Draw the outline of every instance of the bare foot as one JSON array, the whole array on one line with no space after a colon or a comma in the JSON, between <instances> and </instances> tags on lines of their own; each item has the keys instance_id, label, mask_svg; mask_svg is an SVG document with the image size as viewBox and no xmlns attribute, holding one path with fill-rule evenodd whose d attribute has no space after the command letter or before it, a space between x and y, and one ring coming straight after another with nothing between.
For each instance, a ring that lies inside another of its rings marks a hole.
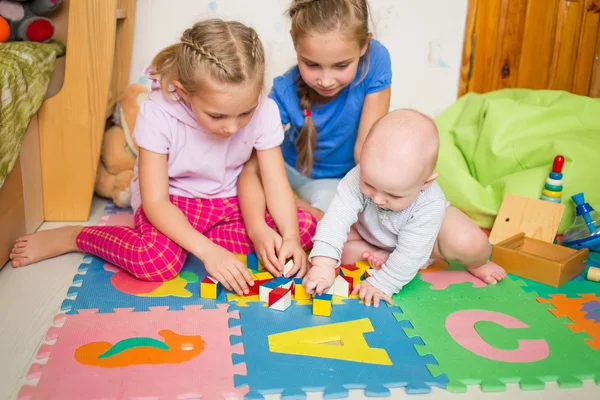
<instances>
[{"instance_id":1,"label":"bare foot","mask_svg":"<svg viewBox=\"0 0 600 400\"><path fill-rule=\"evenodd\" d=\"M496 264L490 261L478 267L468 268L468 271L476 277L480 279L489 284L495 284L502 280L506 277L506 272L503 268Z\"/></svg>"},{"instance_id":2,"label":"bare foot","mask_svg":"<svg viewBox=\"0 0 600 400\"><path fill-rule=\"evenodd\" d=\"M310 203L309 203L305 200L304 199L296 198L296 206L303 209L307 211L313 215L317 221L319 221L323 218L324 214L325 213L321 210L317 208L312 207Z\"/></svg>"},{"instance_id":3,"label":"bare foot","mask_svg":"<svg viewBox=\"0 0 600 400\"><path fill-rule=\"evenodd\" d=\"M373 269L381 269L382 265L386 262L389 257L390 253L384 250L379 249L374 251L366 251L362 253L362 257L366 260Z\"/></svg>"},{"instance_id":4,"label":"bare foot","mask_svg":"<svg viewBox=\"0 0 600 400\"><path fill-rule=\"evenodd\" d=\"M41 231L18 238L15 243L10 255L13 267L23 267L43 260L61 255L70 252L77 251L76 238L83 228L82 226L69 226L50 230Z\"/></svg>"}]
</instances>

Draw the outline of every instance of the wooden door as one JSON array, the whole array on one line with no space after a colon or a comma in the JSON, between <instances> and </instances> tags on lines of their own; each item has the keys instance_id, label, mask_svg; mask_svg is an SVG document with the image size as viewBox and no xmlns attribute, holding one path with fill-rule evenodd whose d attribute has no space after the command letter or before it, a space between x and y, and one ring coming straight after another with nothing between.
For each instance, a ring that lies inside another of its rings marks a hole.
<instances>
[{"instance_id":1,"label":"wooden door","mask_svg":"<svg viewBox=\"0 0 600 400\"><path fill-rule=\"evenodd\" d=\"M565 90L578 94L600 97L600 33L599 29L600 15L600 0L469 0L459 95L469 92L482 93L504 88L524 88Z\"/></svg>"}]
</instances>

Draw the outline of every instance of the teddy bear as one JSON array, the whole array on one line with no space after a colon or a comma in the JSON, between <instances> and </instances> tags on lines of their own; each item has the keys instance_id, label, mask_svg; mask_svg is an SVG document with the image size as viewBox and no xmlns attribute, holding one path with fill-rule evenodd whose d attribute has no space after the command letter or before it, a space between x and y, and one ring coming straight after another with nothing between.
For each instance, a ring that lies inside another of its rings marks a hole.
<instances>
[{"instance_id":1,"label":"teddy bear","mask_svg":"<svg viewBox=\"0 0 600 400\"><path fill-rule=\"evenodd\" d=\"M27 41L44 43L49 41L53 37L55 28L51 20L42 16L50 13L60 6L63 0L0 0L0 43L11 41Z\"/></svg>"},{"instance_id":2,"label":"teddy bear","mask_svg":"<svg viewBox=\"0 0 600 400\"><path fill-rule=\"evenodd\" d=\"M95 193L101 197L112 199L116 206L122 208L130 207L131 201L131 192L130 185L134 175L134 167L139 149L133 139L133 131L141 103L148 98L149 88L139 83L135 83L126 87L113 115L112 124L105 132L101 152L101 158L97 172L95 186Z\"/></svg>"}]
</instances>

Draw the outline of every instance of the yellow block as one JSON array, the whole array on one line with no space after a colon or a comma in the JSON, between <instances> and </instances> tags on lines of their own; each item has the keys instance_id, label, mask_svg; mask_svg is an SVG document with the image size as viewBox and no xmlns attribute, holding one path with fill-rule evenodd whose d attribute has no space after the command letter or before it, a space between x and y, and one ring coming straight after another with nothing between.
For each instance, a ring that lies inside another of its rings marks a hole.
<instances>
[{"instance_id":1,"label":"yellow block","mask_svg":"<svg viewBox=\"0 0 600 400\"><path fill-rule=\"evenodd\" d=\"M323 300L317 299L313 299L313 315L324 316L331 316L332 301Z\"/></svg>"},{"instance_id":2,"label":"yellow block","mask_svg":"<svg viewBox=\"0 0 600 400\"><path fill-rule=\"evenodd\" d=\"M353 283L353 287L359 284L361 280L361 278L364 274L366 270L359 268L353 271L351 271L347 269L342 267L341 270L344 276L348 276L348 277L352 278Z\"/></svg>"},{"instance_id":3,"label":"yellow block","mask_svg":"<svg viewBox=\"0 0 600 400\"><path fill-rule=\"evenodd\" d=\"M393 365L385 349L369 347L362 333L375 331L368 317L358 320L312 327L275 334L268 337L270 351L276 353L299 355L342 360L372 364L387 365ZM341 346L326 344L331 342L341 342Z\"/></svg>"},{"instance_id":4,"label":"yellow block","mask_svg":"<svg viewBox=\"0 0 600 400\"><path fill-rule=\"evenodd\" d=\"M255 280L263 281L265 280L274 279L274 277L269 272L265 271L266 272L261 272L254 274Z\"/></svg>"},{"instance_id":5,"label":"yellow block","mask_svg":"<svg viewBox=\"0 0 600 400\"><path fill-rule=\"evenodd\" d=\"M203 298L216 299L217 297L218 287L219 283L214 284L206 283L201 283L200 288L200 294L201 298Z\"/></svg>"},{"instance_id":6,"label":"yellow block","mask_svg":"<svg viewBox=\"0 0 600 400\"><path fill-rule=\"evenodd\" d=\"M302 284L296 284L295 287L295 295L294 293L295 300L310 300L311 297L306 291Z\"/></svg>"},{"instance_id":7,"label":"yellow block","mask_svg":"<svg viewBox=\"0 0 600 400\"><path fill-rule=\"evenodd\" d=\"M558 192L550 191L546 189L544 189L542 193L544 195L548 197L555 198L560 198L562 194L562 192Z\"/></svg>"},{"instance_id":8,"label":"yellow block","mask_svg":"<svg viewBox=\"0 0 600 400\"><path fill-rule=\"evenodd\" d=\"M363 271L365 271L371 268L370 264L366 261L357 261L355 264L355 266Z\"/></svg>"}]
</instances>

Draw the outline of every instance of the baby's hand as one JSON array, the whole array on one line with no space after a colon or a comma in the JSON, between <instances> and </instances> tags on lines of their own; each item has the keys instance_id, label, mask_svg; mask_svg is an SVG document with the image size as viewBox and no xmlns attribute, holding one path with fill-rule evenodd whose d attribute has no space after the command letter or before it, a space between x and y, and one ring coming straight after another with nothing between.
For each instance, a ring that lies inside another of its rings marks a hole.
<instances>
[{"instance_id":1,"label":"baby's hand","mask_svg":"<svg viewBox=\"0 0 600 400\"><path fill-rule=\"evenodd\" d=\"M394 304L393 300L386 294L382 291L378 289L367 281L365 280L360 282L360 284L354 287L352 294L359 294L360 299L363 300L365 305L370 306L372 302L376 308L379 306L380 299L385 301L389 304L393 306Z\"/></svg>"},{"instance_id":2,"label":"baby's hand","mask_svg":"<svg viewBox=\"0 0 600 400\"><path fill-rule=\"evenodd\" d=\"M326 293L333 284L335 280L335 269L333 268L322 266L317 265L313 265L308 272L304 278L303 283L305 290L308 294L313 294L315 293L319 294Z\"/></svg>"}]
</instances>

